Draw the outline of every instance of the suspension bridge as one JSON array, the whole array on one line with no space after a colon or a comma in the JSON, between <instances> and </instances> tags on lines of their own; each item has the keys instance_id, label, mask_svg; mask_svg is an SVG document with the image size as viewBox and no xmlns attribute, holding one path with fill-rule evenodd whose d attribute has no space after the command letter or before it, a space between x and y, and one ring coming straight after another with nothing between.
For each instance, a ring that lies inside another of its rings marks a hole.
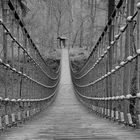
<instances>
[{"instance_id":1,"label":"suspension bridge","mask_svg":"<svg viewBox=\"0 0 140 140\"><path fill-rule=\"evenodd\" d=\"M66 48L61 49L61 58L60 63L57 69L53 70L50 67L45 61L29 34L23 22L20 17L20 13L15 7L11 0L5 2L3 10L3 18L0 22L0 34L2 39L3 51L0 61L0 139L5 140L82 140L136 140L140 139L140 92L140 74L140 49L139 45L140 38L139 34L140 28L140 3L137 3L133 12L127 12L126 18L122 16L122 12L127 11L130 5L127 8L127 1L121 0L117 3L115 8L103 31L84 66L79 71L75 71L72 65L72 61L70 55L70 49ZM7 21L8 17L6 16L9 12L10 20Z\"/></svg>"}]
</instances>

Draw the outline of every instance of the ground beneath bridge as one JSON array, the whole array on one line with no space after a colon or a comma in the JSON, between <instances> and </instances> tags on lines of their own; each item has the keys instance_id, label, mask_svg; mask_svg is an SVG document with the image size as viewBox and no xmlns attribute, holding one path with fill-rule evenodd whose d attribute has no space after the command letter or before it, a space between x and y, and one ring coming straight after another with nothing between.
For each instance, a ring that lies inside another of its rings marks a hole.
<instances>
[{"instance_id":1,"label":"ground beneath bridge","mask_svg":"<svg viewBox=\"0 0 140 140\"><path fill-rule=\"evenodd\" d=\"M43 112L33 118L34 119L29 122L25 122L27 123L16 128L12 128L8 130L0 136L0 140L139 140L140 138L140 130L135 130L132 128L125 128L125 127L121 125L115 124L114 123L104 119L97 116L91 111L87 109L79 103L74 94L70 75L68 55L68 50L63 48L62 53L62 71L59 91L57 96L55 102L50 106Z\"/></svg>"}]
</instances>

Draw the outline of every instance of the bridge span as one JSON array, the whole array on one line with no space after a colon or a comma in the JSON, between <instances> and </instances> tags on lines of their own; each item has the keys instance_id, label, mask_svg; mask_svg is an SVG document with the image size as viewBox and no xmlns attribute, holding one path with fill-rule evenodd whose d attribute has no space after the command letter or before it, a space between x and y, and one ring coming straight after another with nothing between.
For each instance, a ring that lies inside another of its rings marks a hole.
<instances>
[{"instance_id":1,"label":"bridge span","mask_svg":"<svg viewBox=\"0 0 140 140\"><path fill-rule=\"evenodd\" d=\"M39 114L35 116L29 121L24 124L22 124L18 125L18 127L10 129L5 130L5 132L1 134L0 139L3 140L138 140L140 139L140 135L139 130L135 130L134 128L128 127L123 126L125 125L120 125L117 123L112 122L106 119L101 117L98 115L92 110L81 105L81 104L77 99L74 93L73 86L71 79L70 73L69 62L68 50L63 48L62 52L61 73L60 83L57 95L55 100L52 104Z\"/></svg>"},{"instance_id":2,"label":"bridge span","mask_svg":"<svg viewBox=\"0 0 140 140\"><path fill-rule=\"evenodd\" d=\"M22 19L22 12L19 8L20 1L7 0L3 0L1 4L2 4L0 24L0 140L139 140L140 138L140 53L140 2L136 0L134 4L132 0L116 0L108 21L95 45L92 50L86 62L79 71L75 71L71 57L67 48L62 49L61 60L57 68L52 70L39 51L38 48L32 39Z\"/></svg>"}]
</instances>

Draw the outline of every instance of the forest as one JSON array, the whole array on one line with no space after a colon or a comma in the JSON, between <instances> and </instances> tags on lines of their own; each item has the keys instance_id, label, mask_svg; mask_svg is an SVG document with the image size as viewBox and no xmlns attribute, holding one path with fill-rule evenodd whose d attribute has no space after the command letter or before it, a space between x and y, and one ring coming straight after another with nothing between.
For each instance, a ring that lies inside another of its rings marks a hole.
<instances>
[{"instance_id":1,"label":"forest","mask_svg":"<svg viewBox=\"0 0 140 140\"><path fill-rule=\"evenodd\" d=\"M66 47L70 47L70 57L74 59L73 63L76 70L77 70L84 64L97 41L105 26L108 18L108 2L104 0L9 0L0 0L0 24L1 22L0 31L0 59L3 65L9 66L16 69L17 75L16 73L14 77L11 70L5 71L5 66L1 65L0 84L1 90L0 95L5 97L10 96L8 97L22 96L26 95L26 90L21 91L28 85L26 82L24 84L22 77L24 77L23 73L26 73L26 75L31 75L34 79L38 79L42 81L41 76L37 77L36 75L40 75L39 69L39 63L44 70L47 71L51 72L44 64L42 57L53 70L52 72L57 70L60 62L61 51L59 43L58 37L63 37L67 38ZM9 2L13 4L15 11L12 11L9 6ZM20 75L21 79L19 81L18 76ZM12 95L10 92L12 89ZM38 64L35 63L36 60ZM43 72L41 75L45 74Z\"/></svg>"},{"instance_id":2,"label":"forest","mask_svg":"<svg viewBox=\"0 0 140 140\"><path fill-rule=\"evenodd\" d=\"M68 45L73 48L83 48L89 52L91 51L97 40L99 36L103 30L107 20L107 1L105 0L20 0L23 13L22 18L31 36L38 48L41 54L45 57L55 57L56 52L54 51L59 48L58 43L57 37L62 36L68 38L67 45ZM1 11L0 12L0 16L2 16ZM3 0L1 0L2 3Z\"/></svg>"}]
</instances>

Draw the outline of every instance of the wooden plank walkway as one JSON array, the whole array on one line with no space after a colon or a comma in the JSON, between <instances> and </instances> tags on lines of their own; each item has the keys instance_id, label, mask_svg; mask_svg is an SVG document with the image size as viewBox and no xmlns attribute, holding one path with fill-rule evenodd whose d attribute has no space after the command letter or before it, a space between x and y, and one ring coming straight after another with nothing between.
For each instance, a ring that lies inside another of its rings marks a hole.
<instances>
[{"instance_id":1,"label":"wooden plank walkway","mask_svg":"<svg viewBox=\"0 0 140 140\"><path fill-rule=\"evenodd\" d=\"M76 98L73 91L71 79L70 74L68 59L68 50L63 48L62 53L62 70L61 77L60 86L58 94L54 103L50 106L43 112L33 118L30 122L26 122L26 124L22 125L21 124L18 128L14 128L6 130L6 132L2 133L0 137L0 140L139 140L140 138L140 130L134 130L136 129L126 127L121 125L115 124L97 116L94 113L87 109L83 106L81 104Z\"/></svg>"}]
</instances>

